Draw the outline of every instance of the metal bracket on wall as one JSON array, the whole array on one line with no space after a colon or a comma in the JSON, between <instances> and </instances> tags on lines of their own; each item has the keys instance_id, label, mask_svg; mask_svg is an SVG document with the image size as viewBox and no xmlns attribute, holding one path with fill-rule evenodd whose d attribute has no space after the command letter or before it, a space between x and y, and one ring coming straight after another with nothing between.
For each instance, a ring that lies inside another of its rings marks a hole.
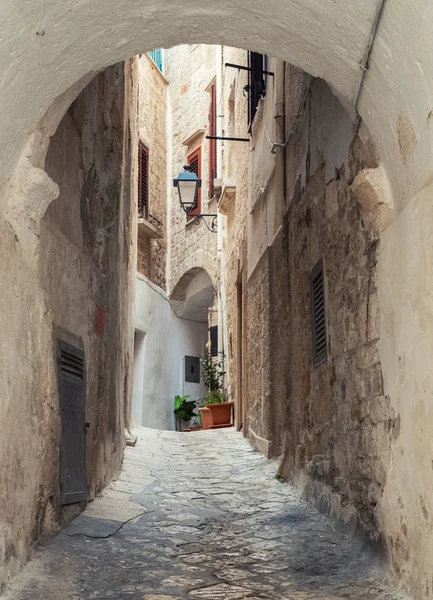
<instances>
[{"instance_id":1,"label":"metal bracket on wall","mask_svg":"<svg viewBox=\"0 0 433 600\"><path fill-rule=\"evenodd\" d=\"M233 141L246 142L250 142L250 139L248 138L237 138L233 137L217 136L206 136L206 139L213 140L218 140Z\"/></svg>"},{"instance_id":2,"label":"metal bracket on wall","mask_svg":"<svg viewBox=\"0 0 433 600\"><path fill-rule=\"evenodd\" d=\"M225 63L225 67L235 68L239 70L243 70L251 72L257 72L266 75L274 77L274 72L272 72L258 68L250 67L245 66L231 63Z\"/></svg>"},{"instance_id":3,"label":"metal bracket on wall","mask_svg":"<svg viewBox=\"0 0 433 600\"><path fill-rule=\"evenodd\" d=\"M200 220L203 220L208 230L212 232L213 233L217 233L217 214L191 214L187 215L189 216L191 222L195 222L198 224ZM210 218L212 219L209 227L205 219L205 218Z\"/></svg>"}]
</instances>

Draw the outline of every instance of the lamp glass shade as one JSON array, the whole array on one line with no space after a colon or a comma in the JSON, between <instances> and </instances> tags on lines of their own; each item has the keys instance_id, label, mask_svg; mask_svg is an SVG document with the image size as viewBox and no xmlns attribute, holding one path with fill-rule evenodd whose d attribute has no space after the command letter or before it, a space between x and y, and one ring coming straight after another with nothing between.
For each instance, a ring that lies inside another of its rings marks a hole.
<instances>
[{"instance_id":1,"label":"lamp glass shade","mask_svg":"<svg viewBox=\"0 0 433 600\"><path fill-rule=\"evenodd\" d=\"M196 173L192 172L190 165L185 165L183 172L179 174L178 178L173 181L175 187L177 187L181 204L186 213L187 212L191 211L194 205L197 191L200 186L201 188L201 180L197 177Z\"/></svg>"},{"instance_id":2,"label":"lamp glass shade","mask_svg":"<svg viewBox=\"0 0 433 600\"><path fill-rule=\"evenodd\" d=\"M190 209L194 204L196 194L198 178L194 180L178 180L178 189L181 202L186 210Z\"/></svg>"}]
</instances>

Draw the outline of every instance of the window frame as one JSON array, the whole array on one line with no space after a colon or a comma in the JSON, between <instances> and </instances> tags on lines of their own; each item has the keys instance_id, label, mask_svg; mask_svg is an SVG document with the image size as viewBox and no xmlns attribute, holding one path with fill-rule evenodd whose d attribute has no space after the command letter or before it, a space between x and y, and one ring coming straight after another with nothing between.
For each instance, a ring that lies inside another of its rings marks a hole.
<instances>
[{"instance_id":1,"label":"window frame","mask_svg":"<svg viewBox=\"0 0 433 600\"><path fill-rule=\"evenodd\" d=\"M188 154L187 159L187 163L192 166L192 162L196 156L197 158L197 171L194 171L199 179L201 179L202 167L202 150L201 145L192 152ZM188 220L192 219L196 215L201 214L202 203L201 188L200 186L196 191L197 201L196 206L188 214Z\"/></svg>"}]
</instances>

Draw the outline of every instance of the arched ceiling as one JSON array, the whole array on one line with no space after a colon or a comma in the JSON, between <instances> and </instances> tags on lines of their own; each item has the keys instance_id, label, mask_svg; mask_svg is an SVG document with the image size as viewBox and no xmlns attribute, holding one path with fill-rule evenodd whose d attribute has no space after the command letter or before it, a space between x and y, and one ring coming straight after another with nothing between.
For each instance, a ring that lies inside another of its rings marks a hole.
<instances>
[{"instance_id":1,"label":"arched ceiling","mask_svg":"<svg viewBox=\"0 0 433 600\"><path fill-rule=\"evenodd\" d=\"M174 288L170 298L170 302L177 315L181 318L204 323L208 322L208 313L214 302L215 289L211 279L207 272L203 268L195 267L186 272L180 279Z\"/></svg>"},{"instance_id":2,"label":"arched ceiling","mask_svg":"<svg viewBox=\"0 0 433 600\"><path fill-rule=\"evenodd\" d=\"M59 96L88 73L139 53L161 46L167 47L182 43L219 43L261 51L282 58L327 81L347 106L356 104L377 145L398 204L429 182L432 159L433 49L431 42L433 7L431 0L336 0L204 0L57 0L3 0L0 9L0 186L11 176L29 136ZM365 62L376 30L369 70L365 72Z\"/></svg>"}]
</instances>

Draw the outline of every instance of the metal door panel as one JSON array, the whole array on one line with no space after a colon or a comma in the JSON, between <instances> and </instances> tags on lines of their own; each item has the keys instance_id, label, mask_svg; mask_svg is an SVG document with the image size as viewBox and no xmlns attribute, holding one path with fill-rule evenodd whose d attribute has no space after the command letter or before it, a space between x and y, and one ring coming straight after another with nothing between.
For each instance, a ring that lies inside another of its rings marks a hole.
<instances>
[{"instance_id":1,"label":"metal door panel","mask_svg":"<svg viewBox=\"0 0 433 600\"><path fill-rule=\"evenodd\" d=\"M84 352L64 342L59 342L59 395L61 423L60 468L61 492L61 504L69 504L87 500L85 464L85 391L84 368Z\"/></svg>"}]
</instances>

